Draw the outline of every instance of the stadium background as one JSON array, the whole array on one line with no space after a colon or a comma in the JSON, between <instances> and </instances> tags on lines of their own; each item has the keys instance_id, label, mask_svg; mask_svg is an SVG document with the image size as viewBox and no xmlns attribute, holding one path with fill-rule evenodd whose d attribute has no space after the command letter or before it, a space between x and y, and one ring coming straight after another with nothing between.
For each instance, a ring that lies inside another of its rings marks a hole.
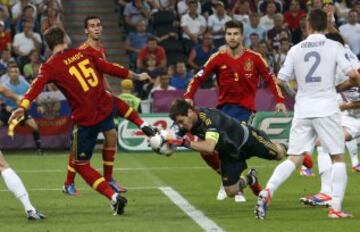
<instances>
[{"instance_id":1,"label":"stadium background","mask_svg":"<svg viewBox=\"0 0 360 232\"><path fill-rule=\"evenodd\" d=\"M278 192L267 221L263 222L255 221L253 214L255 199L246 189L245 195L248 201L240 205L230 200L216 201L215 196L219 186L218 176L204 164L195 152L183 152L170 158L155 156L148 152L119 152L115 166L115 177L129 189L127 196L130 202L123 217L111 217L111 211L104 200L79 179L76 183L82 194L76 198L70 198L61 194L61 186L65 177L67 153L71 123L68 118L69 109L63 96L49 87L32 107L31 112L40 126L45 148L45 156L39 156L31 150L34 146L29 129L18 127L15 139L11 140L6 134L7 127L0 128L0 145L8 161L23 179L32 199L40 210L47 214L48 219L39 223L29 223L26 219L20 204L15 201L2 182L0 182L0 204L2 208L0 215L0 231L176 231L202 231L203 229L175 205L160 191L161 187L170 186L187 199L190 203L218 225L222 231L356 231L360 225L359 220L332 221L326 218L326 209L310 209L297 203L299 197L318 192L319 176L307 178L295 175ZM37 9L37 14L28 13L23 19L37 22L36 31L41 34L49 25L63 25L74 47L79 45L87 38L84 34L83 19L88 15L99 15L104 25L102 40L108 59L138 71L134 59L129 53L127 39L131 31L126 22L124 11L129 1L123 0L0 0L0 27L4 26L5 32L0 34L0 73L5 74L8 60L14 60L24 67L29 60L17 57L13 49L9 52L18 28L22 25L17 20L23 20L13 15L21 15L21 3ZM181 39L180 18L178 7L184 10L184 1L158 0L140 1L150 6L152 14L146 19L148 32L156 36L166 35L169 31L175 33L158 44L166 49L167 66L159 71L152 69L155 74L165 72L172 76L178 60L187 62L189 47L186 41ZM274 138L279 140L287 138L291 118L265 111L272 111L273 104L265 83L261 81L257 98L257 117L254 121L254 125L265 130ZM181 96L183 90L155 92L149 96L149 89L135 83L136 88L133 93L142 99L144 117L153 123L166 125L170 123L165 113L169 103L175 96ZM241 18L246 20L247 15L264 11L266 2L274 2L279 14L285 15L291 1L269 0L231 0L222 2L229 16L240 15L239 12L248 12ZM271 42L267 36L257 40L257 36L253 35L251 48L264 55L275 73L284 57L271 49ZM349 183L344 204L356 217L360 215L359 196L358 198L360 176L356 173L349 173ZM144 145L144 140L135 128L126 121L120 121L119 138L124 144L122 146L130 150ZM334 20L338 27L347 22L347 14L350 8L355 9L360 14L360 1L335 1L338 12ZM277 163L252 159L248 165L257 169L263 183L268 178ZM196 98L196 104L212 106L216 105L216 91L211 82ZM294 38L301 38L302 28L292 29L282 28L275 44L283 37L284 54L287 47L296 42ZM42 44L40 61L30 62L31 72L23 72L24 77L30 81L35 77L39 64L50 55L46 45ZM211 15L216 7L216 1L201 1L201 15ZM301 7L305 13L311 8L324 7L321 0L308 1L300 0ZM110 83L115 95L122 93L120 80L110 77ZM190 78L198 70L188 65L185 73L181 66L179 71ZM100 154L95 154L92 162L100 171L102 164ZM288 105L291 109L292 99L288 97ZM49 151L54 148L61 151ZM13 39L5 38L5 34Z\"/></svg>"},{"instance_id":2,"label":"stadium background","mask_svg":"<svg viewBox=\"0 0 360 232\"><path fill-rule=\"evenodd\" d=\"M187 84L205 61L224 41L221 34L213 32L224 26L225 22L232 18L244 22L244 46L262 54L274 74L278 71L290 46L300 41L304 36L304 27L302 20L309 9L326 7L324 1L239 0L219 1L212 0L196 1L183 0L179 1L167 0L127 1L123 0L113 1L80 0L76 1L66 0L23 0L21 1L1 1L0 10L0 28L3 23L3 32L0 41L1 47L0 73L6 75L6 64L12 60L17 62L24 77L30 82L36 75L40 64L52 54L43 42L40 49L31 49L39 52L39 59L32 59L30 54L18 54L16 47L28 46L27 41L23 41L21 37L24 22L33 22L34 32L40 35L50 26L57 25L64 27L71 41L71 46L76 47L85 41L83 21L86 16L95 15L101 18L103 26L102 43L106 51L107 59L120 64L138 72L147 71L153 79L152 83L143 84L134 82L130 93L142 100L138 110L143 113L165 113L172 99L181 96ZM69 147L69 132L71 124L67 102L55 88L49 86L31 108L31 114L39 123L44 149L60 149ZM15 140L10 139L6 134L6 127L0 130L0 146L5 149L34 148L30 129L17 127ZM352 8L359 15L360 7L359 1L334 1L335 11L334 24L345 37L350 36L340 28L347 24L348 14ZM195 101L199 106L215 106L217 97L216 83L210 79L197 94ZM257 111L273 111L273 100L265 82L261 80L258 89L256 104ZM123 91L119 79L108 77L113 93L118 96ZM184 27L193 28L203 24L201 18L205 19L205 28L192 29L197 39L192 40L182 32ZM188 25L188 3L196 5L196 15L192 25ZM155 52L144 52L148 49L147 39L154 37L158 40ZM166 74L168 84L161 85L160 76ZM287 106L292 109L293 99L286 95ZM353 52L358 53L358 48L354 47ZM353 36L360 38L360 34L353 34ZM159 56L159 50L166 53ZM202 53L200 49L202 45L205 49ZM360 33L358 30L350 33ZM11 57L7 57L10 50ZM205 41L210 37L211 41Z\"/></svg>"}]
</instances>

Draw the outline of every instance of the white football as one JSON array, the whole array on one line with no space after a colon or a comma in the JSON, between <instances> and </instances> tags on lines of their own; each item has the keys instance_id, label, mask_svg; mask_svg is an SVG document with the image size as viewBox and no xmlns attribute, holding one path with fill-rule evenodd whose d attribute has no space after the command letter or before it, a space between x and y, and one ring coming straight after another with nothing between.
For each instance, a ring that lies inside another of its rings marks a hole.
<instances>
[{"instance_id":1,"label":"white football","mask_svg":"<svg viewBox=\"0 0 360 232\"><path fill-rule=\"evenodd\" d=\"M160 154L169 156L173 154L176 150L176 146L167 144L166 141L168 139L172 139L176 138L175 132L174 131L166 130L160 130L160 132L155 134L154 136L150 137L149 142L150 146L152 149L154 151Z\"/></svg>"}]
</instances>

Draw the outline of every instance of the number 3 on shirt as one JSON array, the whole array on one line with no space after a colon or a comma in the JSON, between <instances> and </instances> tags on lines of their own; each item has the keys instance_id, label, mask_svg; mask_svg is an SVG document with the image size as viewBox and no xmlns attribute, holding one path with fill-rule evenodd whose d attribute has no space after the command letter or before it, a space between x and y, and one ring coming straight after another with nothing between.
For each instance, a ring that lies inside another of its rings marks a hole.
<instances>
[{"instance_id":1,"label":"number 3 on shirt","mask_svg":"<svg viewBox=\"0 0 360 232\"><path fill-rule=\"evenodd\" d=\"M78 65L74 65L69 68L69 73L73 76L75 76L85 93L86 92L91 88L89 87L95 87L97 86L99 82L96 73L92 67L88 66L90 63L89 59L86 59L76 64Z\"/></svg>"}]
</instances>

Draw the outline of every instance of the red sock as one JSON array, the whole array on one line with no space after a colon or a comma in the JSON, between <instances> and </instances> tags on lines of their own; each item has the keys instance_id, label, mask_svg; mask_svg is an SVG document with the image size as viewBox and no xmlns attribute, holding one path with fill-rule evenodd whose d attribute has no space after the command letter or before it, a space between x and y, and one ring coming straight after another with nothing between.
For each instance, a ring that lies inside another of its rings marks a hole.
<instances>
[{"instance_id":1,"label":"red sock","mask_svg":"<svg viewBox=\"0 0 360 232\"><path fill-rule=\"evenodd\" d=\"M140 127L144 122L140 117L138 113L125 102L120 99L116 97L114 97L114 101L117 107L117 115L126 119L130 121L136 125L136 126Z\"/></svg>"},{"instance_id":2,"label":"red sock","mask_svg":"<svg viewBox=\"0 0 360 232\"><path fill-rule=\"evenodd\" d=\"M111 200L112 197L115 193L105 180L105 178L98 172L93 168L91 167L89 163L82 163L80 164L76 164L75 166L77 171L89 185L97 191Z\"/></svg>"},{"instance_id":3,"label":"red sock","mask_svg":"<svg viewBox=\"0 0 360 232\"><path fill-rule=\"evenodd\" d=\"M105 148L102 150L103 166L103 173L106 181L111 181L113 178L113 166L115 158L116 148L112 148L108 147L109 148Z\"/></svg>"},{"instance_id":4,"label":"red sock","mask_svg":"<svg viewBox=\"0 0 360 232\"><path fill-rule=\"evenodd\" d=\"M67 175L65 183L66 187L67 186L74 183L75 178L76 174L75 166L74 161L73 155L70 153L69 152L68 160Z\"/></svg>"},{"instance_id":5,"label":"red sock","mask_svg":"<svg viewBox=\"0 0 360 232\"><path fill-rule=\"evenodd\" d=\"M207 153L200 153L202 158L208 165L209 166L219 174L220 174L220 161L217 153L214 152L213 154Z\"/></svg>"},{"instance_id":6,"label":"red sock","mask_svg":"<svg viewBox=\"0 0 360 232\"><path fill-rule=\"evenodd\" d=\"M312 157L310 153L306 153L304 156L303 165L308 168L309 168L309 169L313 167L313 162Z\"/></svg>"},{"instance_id":7,"label":"red sock","mask_svg":"<svg viewBox=\"0 0 360 232\"><path fill-rule=\"evenodd\" d=\"M262 191L262 187L260 183L255 183L257 184L249 185L249 186L255 196L258 196L261 191Z\"/></svg>"}]
</instances>

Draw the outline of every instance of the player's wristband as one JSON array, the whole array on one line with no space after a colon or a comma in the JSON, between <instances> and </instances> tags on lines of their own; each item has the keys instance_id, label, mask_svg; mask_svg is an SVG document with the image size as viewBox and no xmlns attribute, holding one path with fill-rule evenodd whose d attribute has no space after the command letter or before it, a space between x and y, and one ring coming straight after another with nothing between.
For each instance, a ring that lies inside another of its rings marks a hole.
<instances>
[{"instance_id":1,"label":"player's wristband","mask_svg":"<svg viewBox=\"0 0 360 232\"><path fill-rule=\"evenodd\" d=\"M30 106L30 102L31 103L28 99L25 99L21 100L21 101L19 105L19 107L25 109L23 110L27 110Z\"/></svg>"}]
</instances>

